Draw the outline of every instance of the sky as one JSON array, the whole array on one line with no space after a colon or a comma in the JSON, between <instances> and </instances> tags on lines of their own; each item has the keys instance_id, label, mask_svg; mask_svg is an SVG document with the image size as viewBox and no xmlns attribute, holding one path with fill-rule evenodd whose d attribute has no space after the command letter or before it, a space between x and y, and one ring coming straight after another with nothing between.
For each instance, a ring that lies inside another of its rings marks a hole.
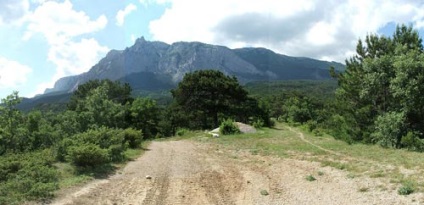
<instances>
[{"instance_id":1,"label":"sky","mask_svg":"<svg viewBox=\"0 0 424 205\"><path fill-rule=\"evenodd\" d=\"M170 44L179 41L194 41L227 46L231 48L248 47L264 47L285 55L308 57L317 59L341 62L354 55L357 41L370 34L391 36L397 24L412 25L422 36L424 32L424 3L420 0L322 0L318 1L308 0L175 0L1 0L0 7L0 99L18 90L20 96L31 97L44 92L46 88L53 87L54 83L62 77L86 72L112 49L122 50L130 46L141 36L150 41L162 41Z\"/></svg>"}]
</instances>

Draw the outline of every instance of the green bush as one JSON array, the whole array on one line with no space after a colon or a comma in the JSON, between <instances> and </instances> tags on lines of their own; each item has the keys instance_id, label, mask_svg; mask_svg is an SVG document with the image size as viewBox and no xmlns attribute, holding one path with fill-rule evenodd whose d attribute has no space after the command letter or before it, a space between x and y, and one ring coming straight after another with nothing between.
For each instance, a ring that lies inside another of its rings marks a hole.
<instances>
[{"instance_id":1,"label":"green bush","mask_svg":"<svg viewBox=\"0 0 424 205\"><path fill-rule=\"evenodd\" d=\"M310 175L309 174L306 178L307 181L315 181L316 179L314 176Z\"/></svg>"},{"instance_id":2,"label":"green bush","mask_svg":"<svg viewBox=\"0 0 424 205\"><path fill-rule=\"evenodd\" d=\"M124 153L128 146L135 148L139 146L142 139L142 132L130 128L125 130L100 127L101 128L89 130L83 133L76 134L69 139L65 139L56 147L56 155L59 160L65 158L77 166L98 166L110 162L122 161L124 158Z\"/></svg>"},{"instance_id":3,"label":"green bush","mask_svg":"<svg viewBox=\"0 0 424 205\"><path fill-rule=\"evenodd\" d=\"M424 151L424 141L417 136L420 136L416 133L412 132L408 132L407 135L402 137L401 142L402 146L405 147L410 150L417 151Z\"/></svg>"},{"instance_id":4,"label":"green bush","mask_svg":"<svg viewBox=\"0 0 424 205\"><path fill-rule=\"evenodd\" d=\"M70 147L68 151L67 159L72 163L77 166L80 166L85 167L90 166L92 167L102 165L109 162L108 150L100 148L98 145L92 144L81 144L83 145L74 146Z\"/></svg>"},{"instance_id":5,"label":"green bush","mask_svg":"<svg viewBox=\"0 0 424 205\"><path fill-rule=\"evenodd\" d=\"M124 160L125 158L125 153L124 155L125 150L126 150L124 146L118 145L112 145L107 149L108 151L108 156L111 161L115 162L119 162Z\"/></svg>"},{"instance_id":6,"label":"green bush","mask_svg":"<svg viewBox=\"0 0 424 205\"><path fill-rule=\"evenodd\" d=\"M188 131L188 130L184 128L180 128L176 131L176 135L178 136L182 136L185 135Z\"/></svg>"},{"instance_id":7,"label":"green bush","mask_svg":"<svg viewBox=\"0 0 424 205\"><path fill-rule=\"evenodd\" d=\"M257 120L253 122L253 126L256 128L262 128L264 125L264 121L261 119L257 119Z\"/></svg>"},{"instance_id":8,"label":"green bush","mask_svg":"<svg viewBox=\"0 0 424 205\"><path fill-rule=\"evenodd\" d=\"M398 189L398 194L401 195L408 195L414 192L415 190L413 185L411 184L413 183L405 183L403 186Z\"/></svg>"},{"instance_id":9,"label":"green bush","mask_svg":"<svg viewBox=\"0 0 424 205\"><path fill-rule=\"evenodd\" d=\"M54 191L58 189L58 172L52 165L54 161L54 158L52 154L48 149L44 151L27 153L25 154L19 154L3 156L0 157L0 204L17 204L27 200L38 200L50 198L53 196Z\"/></svg>"},{"instance_id":10,"label":"green bush","mask_svg":"<svg viewBox=\"0 0 424 205\"><path fill-rule=\"evenodd\" d=\"M314 131L316 128L317 130L318 124L316 121L312 120L308 120L306 123L307 127L309 131L310 132Z\"/></svg>"},{"instance_id":11,"label":"green bush","mask_svg":"<svg viewBox=\"0 0 424 205\"><path fill-rule=\"evenodd\" d=\"M67 138L65 138L56 145L55 145L53 149L55 153L55 158L60 161L64 162L66 157L68 154L68 148L75 144L76 143L74 140Z\"/></svg>"},{"instance_id":12,"label":"green bush","mask_svg":"<svg viewBox=\"0 0 424 205\"><path fill-rule=\"evenodd\" d=\"M371 135L372 139L376 142L378 142L381 146L385 147L394 148L399 148L401 144L401 139L404 133L406 127L405 120L405 114L402 112L388 112L378 116L374 123L375 123L375 131Z\"/></svg>"},{"instance_id":13,"label":"green bush","mask_svg":"<svg viewBox=\"0 0 424 205\"><path fill-rule=\"evenodd\" d=\"M128 128L124 130L123 129L122 135L123 133L125 142L127 142L130 148L139 148L143 138L143 135L141 130L136 130L132 128Z\"/></svg>"},{"instance_id":14,"label":"green bush","mask_svg":"<svg viewBox=\"0 0 424 205\"><path fill-rule=\"evenodd\" d=\"M109 148L112 145L120 145L125 146L125 141L123 133L123 130L119 129L114 129L106 127L99 127L101 128L93 129L89 130L83 133L78 134L73 136L74 140L78 141L78 144L84 144L86 143L98 145L100 148L105 149Z\"/></svg>"},{"instance_id":15,"label":"green bush","mask_svg":"<svg viewBox=\"0 0 424 205\"><path fill-rule=\"evenodd\" d=\"M230 119L226 119L228 120L223 121L220 126L220 132L224 135L228 135L237 134L241 133L241 132L237 126L234 122L234 121Z\"/></svg>"}]
</instances>

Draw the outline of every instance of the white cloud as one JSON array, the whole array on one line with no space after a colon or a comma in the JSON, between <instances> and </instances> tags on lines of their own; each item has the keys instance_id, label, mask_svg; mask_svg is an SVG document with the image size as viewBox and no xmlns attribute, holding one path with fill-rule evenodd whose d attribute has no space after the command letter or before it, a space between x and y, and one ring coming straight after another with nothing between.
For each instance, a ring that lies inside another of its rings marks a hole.
<instances>
[{"instance_id":1,"label":"white cloud","mask_svg":"<svg viewBox=\"0 0 424 205\"><path fill-rule=\"evenodd\" d=\"M107 23L107 18L103 15L93 21L83 12L79 12L74 10L70 0L66 0L62 3L52 1L46 2L40 6L31 14L27 17L29 24L23 40L31 38L33 34L42 33L50 44L62 43L64 41L70 40L70 38L84 34L95 32L104 28Z\"/></svg>"},{"instance_id":2,"label":"white cloud","mask_svg":"<svg viewBox=\"0 0 424 205\"><path fill-rule=\"evenodd\" d=\"M170 0L170 6L160 18L151 22L149 28L154 40L164 41L168 43L179 41L198 41L235 47L249 45L267 47L284 54L342 61L350 56L354 50L357 40L370 33L375 33L389 22L413 24L419 28L424 28L424 5L418 0L396 0L392 1L378 0L374 1L362 0L335 1L331 0L318 1L302 0L293 1L289 0L263 0L259 1L233 0L200 1L196 0ZM153 0L141 0L146 4L152 4ZM163 0L155 2L163 4Z\"/></svg>"},{"instance_id":3,"label":"white cloud","mask_svg":"<svg viewBox=\"0 0 424 205\"><path fill-rule=\"evenodd\" d=\"M130 39L131 37L131 43L135 43L137 38L135 35L136 34L131 34L131 35Z\"/></svg>"},{"instance_id":4,"label":"white cloud","mask_svg":"<svg viewBox=\"0 0 424 205\"><path fill-rule=\"evenodd\" d=\"M29 5L29 4L28 0L3 0L0 4L0 25L2 24L17 23L28 13Z\"/></svg>"},{"instance_id":5,"label":"white cloud","mask_svg":"<svg viewBox=\"0 0 424 205\"><path fill-rule=\"evenodd\" d=\"M79 74L88 70L104 56L109 49L99 44L94 38L82 37L82 35L92 34L105 28L107 23L107 19L103 14L96 19L92 19L84 12L74 10L72 3L68 0L63 1L65 2L44 1L30 14L26 17L28 24L27 29L23 39L28 40L33 36L39 34L44 36L49 46L48 56L48 60L56 66L56 72L50 82L46 82L39 85L37 89L41 91L48 87L53 86L55 81L64 76Z\"/></svg>"},{"instance_id":6,"label":"white cloud","mask_svg":"<svg viewBox=\"0 0 424 205\"><path fill-rule=\"evenodd\" d=\"M54 78L56 80L61 77L69 75L79 74L84 72L91 68L97 61L107 53L109 49L107 47L99 45L99 43L95 39L92 38L88 39L83 39L79 42L71 41L58 45L52 45L49 51L48 56L48 60L54 63L57 67L57 72Z\"/></svg>"},{"instance_id":7,"label":"white cloud","mask_svg":"<svg viewBox=\"0 0 424 205\"><path fill-rule=\"evenodd\" d=\"M124 10L119 10L116 16L116 23L118 26L122 26L124 23L125 17L129 15L129 14L137 9L137 8L134 4L130 4L126 6Z\"/></svg>"},{"instance_id":8,"label":"white cloud","mask_svg":"<svg viewBox=\"0 0 424 205\"><path fill-rule=\"evenodd\" d=\"M0 89L13 89L25 83L27 80L28 75L32 72L31 68L25 65L23 65L18 62L11 60L5 58L0 56Z\"/></svg>"}]
</instances>

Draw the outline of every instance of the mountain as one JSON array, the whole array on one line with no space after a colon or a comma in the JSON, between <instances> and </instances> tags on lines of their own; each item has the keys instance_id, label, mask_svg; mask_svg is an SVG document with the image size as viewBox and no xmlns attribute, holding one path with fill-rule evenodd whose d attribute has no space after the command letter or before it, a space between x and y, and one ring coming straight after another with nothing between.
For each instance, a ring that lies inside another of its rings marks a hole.
<instances>
[{"instance_id":1,"label":"mountain","mask_svg":"<svg viewBox=\"0 0 424 205\"><path fill-rule=\"evenodd\" d=\"M335 62L321 61L309 58L285 56L264 48L252 48L230 49L223 46L213 45L197 42L178 42L170 45L162 42L154 41L147 41L142 37L137 39L134 45L124 50L112 50L102 59L87 72L78 75L65 77L58 80L55 84L53 88L46 89L45 94L52 94L56 93L60 94L73 92L81 84L93 79L105 79L118 80L123 82L127 82L132 86L134 90L155 90L168 89L174 87L183 77L185 73L197 70L208 69L214 69L219 70L228 75L234 75L243 83L255 81L272 80L285 80L306 79L313 80L330 79L329 68L332 66L339 70L343 70L345 65Z\"/></svg>"}]
</instances>

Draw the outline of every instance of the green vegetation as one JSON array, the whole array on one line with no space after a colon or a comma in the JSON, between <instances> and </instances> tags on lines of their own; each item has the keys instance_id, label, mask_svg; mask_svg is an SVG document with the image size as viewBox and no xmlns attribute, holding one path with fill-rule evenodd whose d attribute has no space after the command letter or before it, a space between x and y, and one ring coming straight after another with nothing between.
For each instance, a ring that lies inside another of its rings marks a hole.
<instances>
[{"instance_id":1,"label":"green vegetation","mask_svg":"<svg viewBox=\"0 0 424 205\"><path fill-rule=\"evenodd\" d=\"M146 140L177 135L181 138L193 138L203 141L218 143L230 149L247 149L253 154L275 155L320 162L322 166L329 166L349 172L348 178L364 175L374 178L387 177L392 183L403 184L398 193L404 195L423 190L424 182L421 177L424 169L424 159L420 152L424 151L424 71L424 49L418 33L410 27L398 26L392 37L368 35L363 43L360 39L357 45L357 54L346 61L346 71L341 73L333 69L331 73L338 81L325 81L254 82L242 87L235 77L229 77L218 71L204 70L188 73L180 84L172 92L172 103L169 94L166 103L159 103L149 98L133 98L131 86L108 80L95 80L79 86L64 109L46 105L41 109L24 113L17 109L22 100L15 91L0 102L0 204L12 204L30 200L45 200L51 198L56 189L69 186L112 173L124 162L133 158L140 152L140 145ZM235 135L214 140L195 130L216 128L219 124L221 133ZM260 129L257 133L241 135L233 120L251 124ZM402 169L414 170L414 174L404 174ZM311 175L306 178L311 181L315 178ZM319 177L324 173L318 172Z\"/></svg>"},{"instance_id":2,"label":"green vegetation","mask_svg":"<svg viewBox=\"0 0 424 205\"><path fill-rule=\"evenodd\" d=\"M309 181L314 181L317 179L312 175L308 175L307 177L306 175L306 180Z\"/></svg>"},{"instance_id":3,"label":"green vegetation","mask_svg":"<svg viewBox=\"0 0 424 205\"><path fill-rule=\"evenodd\" d=\"M220 150L235 150L233 151L245 150L249 152L253 155L269 155L301 160L311 161L320 163L322 167L332 167L346 172L346 179L356 178L364 176L373 178L380 177L387 178L390 182L385 186L404 184L408 184L413 187L415 192L424 191L424 181L421 177L424 169L424 160L422 153L409 151L402 149L385 149L378 145L362 144L349 144L326 134L318 137L309 132L306 128L303 131L299 128L289 128L287 124L281 123L277 123L274 128L264 128L256 133L243 134L228 136L222 136L218 140L208 137L204 132L191 132L182 137L187 138L203 142L217 144ZM303 133L304 139L312 144L307 143L301 139L299 132ZM318 177L325 174L321 171L317 171ZM233 157L230 153L228 156Z\"/></svg>"},{"instance_id":4,"label":"green vegetation","mask_svg":"<svg viewBox=\"0 0 424 205\"><path fill-rule=\"evenodd\" d=\"M339 118L344 127L335 133L351 140L379 144L384 147L401 148L407 148L412 150L423 151L424 145L424 129L422 125L424 121L424 110L422 106L424 102L423 94L424 76L424 49L418 32L409 27L403 25L397 27L392 37L372 35L367 36L364 44L360 39L357 45L357 54L346 62L347 67L346 72L336 75L339 85L336 93L340 115Z\"/></svg>"},{"instance_id":5,"label":"green vegetation","mask_svg":"<svg viewBox=\"0 0 424 205\"><path fill-rule=\"evenodd\" d=\"M241 132L238 127L233 120L229 119L228 119L224 121L223 121L220 126L220 133L222 133L224 135L230 135L237 134L241 133Z\"/></svg>"},{"instance_id":6,"label":"green vegetation","mask_svg":"<svg viewBox=\"0 0 424 205\"><path fill-rule=\"evenodd\" d=\"M364 41L358 40L356 55L346 61L346 72L331 70L332 76L338 81L298 81L276 82L257 82L248 84L246 88L250 91L252 96L256 96L268 109L270 117L294 126L300 125L317 136L327 133L349 143L363 143L376 144L389 148L404 148L415 151L424 151L424 122L424 110L422 106L424 102L424 86L424 50L421 39L416 31L409 27L402 25L397 27L392 37L373 35L368 35Z\"/></svg>"},{"instance_id":7,"label":"green vegetation","mask_svg":"<svg viewBox=\"0 0 424 205\"><path fill-rule=\"evenodd\" d=\"M42 198L48 198L52 196L53 191L58 188L58 175L57 171L53 166L54 158L52 154L49 150L42 150L30 153L10 154L0 157L0 204L13 204L17 202L21 202L24 200L32 200Z\"/></svg>"},{"instance_id":8,"label":"green vegetation","mask_svg":"<svg viewBox=\"0 0 424 205\"><path fill-rule=\"evenodd\" d=\"M199 128L215 126L217 122L229 117L236 117L241 120L248 121L255 121L262 126L270 121L266 110L253 98L248 97L246 92L238 83L236 78L226 76L218 71L204 70L187 75L177 89L173 91L174 103L166 107L157 105L156 101L148 98L135 98L131 96L132 88L127 84L105 80L96 80L80 85L71 97L66 109L62 111L33 110L27 113L22 112L16 108L22 100L15 91L0 102L0 204L12 204L30 200L43 201L53 197L54 191L61 187L68 187L98 177L104 177L112 173L124 162L133 158L137 154L144 139L170 136L175 134L182 135L190 133L189 128ZM199 88L194 92L190 92L194 88Z\"/></svg>"},{"instance_id":9,"label":"green vegetation","mask_svg":"<svg viewBox=\"0 0 424 205\"><path fill-rule=\"evenodd\" d=\"M403 183L402 188L401 186L398 190L398 194L403 195L408 195L414 192L415 188L414 190L414 185L412 183L408 182L404 184Z\"/></svg>"},{"instance_id":10,"label":"green vegetation","mask_svg":"<svg viewBox=\"0 0 424 205\"><path fill-rule=\"evenodd\" d=\"M201 70L191 73L187 73L176 89L172 90L172 94L174 99L174 104L171 106L173 118L173 122L179 127L183 127L193 129L209 129L218 127L220 120L231 118L241 122L249 122L249 120L255 121L258 119L262 120L266 126L270 125L269 115L266 108L260 105L257 100L248 96L248 92L242 88L235 77L226 76L222 72L214 70Z\"/></svg>"},{"instance_id":11,"label":"green vegetation","mask_svg":"<svg viewBox=\"0 0 424 205\"><path fill-rule=\"evenodd\" d=\"M108 175L116 169L116 163L121 163L128 159L126 155L129 148L134 149L140 148L143 138L154 136L159 132L157 128L159 123L154 117L149 121L144 118L154 116L158 111L155 104L148 99L132 99L129 94L131 90L128 86L115 82L105 81L94 81L80 86L72 97L67 110L62 112L45 112L34 110L28 113L22 113L17 107L21 100L16 92L3 99L0 108L0 204L14 204L29 200L46 200L53 197L54 191L63 186L69 186L96 177ZM147 129L148 135L140 130Z\"/></svg>"}]
</instances>

